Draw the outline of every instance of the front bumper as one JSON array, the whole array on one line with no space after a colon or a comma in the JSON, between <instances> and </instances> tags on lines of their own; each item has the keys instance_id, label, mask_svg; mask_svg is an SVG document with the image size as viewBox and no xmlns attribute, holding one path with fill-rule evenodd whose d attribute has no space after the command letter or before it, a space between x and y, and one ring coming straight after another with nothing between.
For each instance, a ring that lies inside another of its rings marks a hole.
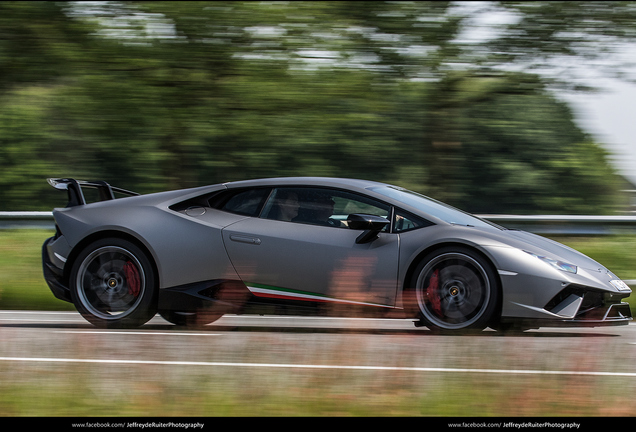
<instances>
[{"instance_id":1,"label":"front bumper","mask_svg":"<svg viewBox=\"0 0 636 432\"><path fill-rule=\"evenodd\" d=\"M572 318L564 320L570 322L574 325L617 325L626 324L633 319L630 305L622 300L630 295L629 293L616 293L599 291L585 287L581 287L573 285L566 288L560 292L546 305L544 309L558 315L567 310L566 314L573 314Z\"/></svg>"},{"instance_id":2,"label":"front bumper","mask_svg":"<svg viewBox=\"0 0 636 432\"><path fill-rule=\"evenodd\" d=\"M537 302L512 301L509 309L514 309L515 313L502 317L502 321L520 321L546 327L563 326L591 327L602 326L625 325L633 320L631 306L623 300L629 296L631 292L613 292L592 287L573 284L571 285L563 286L547 301L541 301L542 307L536 306Z\"/></svg>"}]
</instances>

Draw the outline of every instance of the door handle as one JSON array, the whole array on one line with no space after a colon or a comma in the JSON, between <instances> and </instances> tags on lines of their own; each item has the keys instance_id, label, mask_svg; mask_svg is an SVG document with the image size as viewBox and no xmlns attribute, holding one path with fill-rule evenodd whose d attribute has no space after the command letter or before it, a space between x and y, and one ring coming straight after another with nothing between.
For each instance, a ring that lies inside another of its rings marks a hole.
<instances>
[{"instance_id":1,"label":"door handle","mask_svg":"<svg viewBox=\"0 0 636 432\"><path fill-rule=\"evenodd\" d=\"M230 240L241 243L259 245L261 244L261 240L259 238L255 237L246 236L242 235L237 235L234 234L230 235Z\"/></svg>"}]
</instances>

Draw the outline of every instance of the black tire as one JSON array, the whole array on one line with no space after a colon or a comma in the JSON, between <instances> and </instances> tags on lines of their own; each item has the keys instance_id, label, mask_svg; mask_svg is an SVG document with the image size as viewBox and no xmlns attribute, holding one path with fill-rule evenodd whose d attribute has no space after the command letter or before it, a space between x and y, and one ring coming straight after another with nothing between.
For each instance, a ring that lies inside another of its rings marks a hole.
<instances>
[{"instance_id":1,"label":"black tire","mask_svg":"<svg viewBox=\"0 0 636 432\"><path fill-rule=\"evenodd\" d=\"M72 300L75 306L85 319L97 327L106 328L133 328L141 326L151 319L157 311L158 286L150 259L139 247L129 241L117 238L106 238L94 242L88 246L79 254L72 267L69 284Z\"/></svg>"},{"instance_id":2,"label":"black tire","mask_svg":"<svg viewBox=\"0 0 636 432\"><path fill-rule=\"evenodd\" d=\"M482 330L490 325L496 317L499 301L498 279L489 262L480 255L467 248L448 247L435 251L423 259L414 273L414 287L417 309L422 324L434 331L455 332Z\"/></svg>"}]
</instances>

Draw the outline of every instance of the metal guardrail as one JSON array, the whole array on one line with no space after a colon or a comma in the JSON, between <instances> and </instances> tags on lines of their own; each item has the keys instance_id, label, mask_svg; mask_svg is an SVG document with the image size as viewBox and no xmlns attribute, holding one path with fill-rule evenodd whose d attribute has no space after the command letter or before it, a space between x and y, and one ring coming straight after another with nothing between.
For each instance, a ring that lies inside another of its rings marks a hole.
<instances>
[{"instance_id":1,"label":"metal guardrail","mask_svg":"<svg viewBox=\"0 0 636 432\"><path fill-rule=\"evenodd\" d=\"M480 217L510 229L518 229L538 234L573 235L602 235L632 233L636 233L636 216L589 216L567 215L477 215ZM54 229L54 222L51 212L25 211L26 212L0 212L0 229L35 228Z\"/></svg>"},{"instance_id":2,"label":"metal guardrail","mask_svg":"<svg viewBox=\"0 0 636 432\"><path fill-rule=\"evenodd\" d=\"M510 229L518 229L544 235L608 235L615 234L636 233L636 216L600 216L566 215L479 215L480 217Z\"/></svg>"},{"instance_id":3,"label":"metal guardrail","mask_svg":"<svg viewBox=\"0 0 636 432\"><path fill-rule=\"evenodd\" d=\"M0 212L0 229L38 228L45 229L55 229L55 225L53 219L52 212L26 211L21 212Z\"/></svg>"}]
</instances>

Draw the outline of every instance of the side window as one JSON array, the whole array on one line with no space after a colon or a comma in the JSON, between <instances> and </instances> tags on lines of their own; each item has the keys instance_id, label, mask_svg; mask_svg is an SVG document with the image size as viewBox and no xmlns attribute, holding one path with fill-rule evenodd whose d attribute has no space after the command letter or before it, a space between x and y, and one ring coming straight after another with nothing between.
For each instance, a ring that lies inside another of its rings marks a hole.
<instances>
[{"instance_id":1,"label":"side window","mask_svg":"<svg viewBox=\"0 0 636 432\"><path fill-rule=\"evenodd\" d=\"M286 221L292 221L297 217L299 210L299 200L298 191L293 188L276 188L272 193L260 216L267 219Z\"/></svg>"},{"instance_id":2,"label":"side window","mask_svg":"<svg viewBox=\"0 0 636 432\"><path fill-rule=\"evenodd\" d=\"M403 232L419 228L429 226L434 224L426 220L410 214L399 209L395 209L394 224L394 232L396 233Z\"/></svg>"},{"instance_id":3,"label":"side window","mask_svg":"<svg viewBox=\"0 0 636 432\"><path fill-rule=\"evenodd\" d=\"M390 214L390 206L365 197L344 191L322 188L279 188L274 190L263 211L262 217L269 219L283 220L301 223L346 228L346 221L349 214L356 213L370 214L388 218Z\"/></svg>"},{"instance_id":4,"label":"side window","mask_svg":"<svg viewBox=\"0 0 636 432\"><path fill-rule=\"evenodd\" d=\"M257 217L262 206L262 205L269 195L270 189L268 188L260 188L258 189L251 189L237 192L226 195L212 207L218 208L217 209L233 213L248 216Z\"/></svg>"}]
</instances>

